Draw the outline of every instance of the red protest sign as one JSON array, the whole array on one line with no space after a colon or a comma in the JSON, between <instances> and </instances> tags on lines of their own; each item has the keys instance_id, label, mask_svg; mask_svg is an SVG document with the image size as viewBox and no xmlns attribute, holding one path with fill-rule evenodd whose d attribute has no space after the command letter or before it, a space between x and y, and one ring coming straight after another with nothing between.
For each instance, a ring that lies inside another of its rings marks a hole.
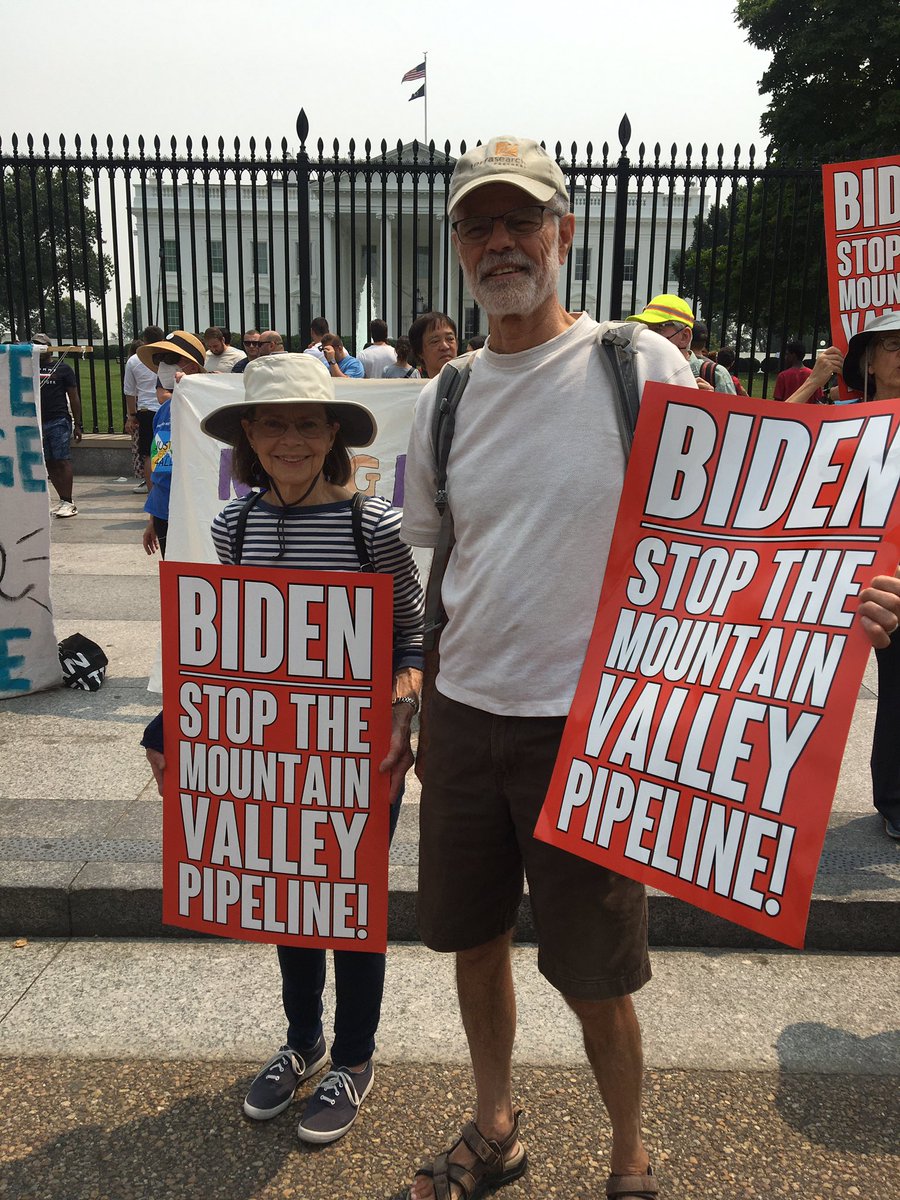
<instances>
[{"instance_id":1,"label":"red protest sign","mask_svg":"<svg viewBox=\"0 0 900 1200\"><path fill-rule=\"evenodd\" d=\"M854 616L858 592L877 574L892 574L900 557L900 416L888 403L852 408L789 406L731 397L728 408L701 393L648 383L625 483L593 633L535 836L787 944L801 947L814 880L852 712L870 647Z\"/></svg>"},{"instance_id":2,"label":"red protest sign","mask_svg":"<svg viewBox=\"0 0 900 1200\"><path fill-rule=\"evenodd\" d=\"M389 745L393 582L390 576L170 563L161 564L164 730L167 763L163 809L163 920L169 924L243 940L383 952L386 946L389 803L388 780L377 769Z\"/></svg>"},{"instance_id":3,"label":"red protest sign","mask_svg":"<svg viewBox=\"0 0 900 1200\"><path fill-rule=\"evenodd\" d=\"M889 157L822 166L830 315L833 343L845 354L851 337L884 313L900 310L900 156ZM840 380L840 391L843 398L857 395Z\"/></svg>"}]
</instances>

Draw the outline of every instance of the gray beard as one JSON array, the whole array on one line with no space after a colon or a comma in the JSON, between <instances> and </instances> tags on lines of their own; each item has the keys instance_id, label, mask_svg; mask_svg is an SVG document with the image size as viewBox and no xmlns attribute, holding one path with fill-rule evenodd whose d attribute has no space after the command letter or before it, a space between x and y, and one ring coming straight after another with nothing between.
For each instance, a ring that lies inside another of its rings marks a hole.
<instances>
[{"instance_id":1,"label":"gray beard","mask_svg":"<svg viewBox=\"0 0 900 1200\"><path fill-rule=\"evenodd\" d=\"M497 255L483 256L478 265L479 273L494 269L500 265L524 266L528 272L526 278L512 279L506 276L475 278L463 267L466 284L476 302L491 316L501 317L515 315L526 315L534 311L551 295L556 293L561 265L557 259L558 238L540 264L518 251Z\"/></svg>"}]
</instances>

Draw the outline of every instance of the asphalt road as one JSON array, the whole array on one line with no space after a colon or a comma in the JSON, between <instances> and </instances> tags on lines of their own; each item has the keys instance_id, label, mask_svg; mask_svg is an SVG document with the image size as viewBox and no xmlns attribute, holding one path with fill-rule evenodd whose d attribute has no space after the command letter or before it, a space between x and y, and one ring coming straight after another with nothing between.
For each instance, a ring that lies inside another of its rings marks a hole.
<instances>
[{"instance_id":1,"label":"asphalt road","mask_svg":"<svg viewBox=\"0 0 900 1200\"><path fill-rule=\"evenodd\" d=\"M301 1145L295 1137L296 1106L269 1123L255 1124L241 1116L240 1104L253 1063L45 1059L0 1059L0 1197L27 1200L342 1200L348 1198L400 1200L415 1164L450 1141L468 1116L469 1074L464 1068L444 1065L390 1065L378 1068L375 1085L354 1128L341 1142L320 1149ZM776 1197L898 1199L898 1078L682 1071L648 1071L646 1086L645 1138L656 1163L663 1200L772 1200ZM609 1132L587 1069L517 1068L514 1080L532 1165L523 1179L503 1190L504 1200L591 1200L603 1197Z\"/></svg>"}]
</instances>

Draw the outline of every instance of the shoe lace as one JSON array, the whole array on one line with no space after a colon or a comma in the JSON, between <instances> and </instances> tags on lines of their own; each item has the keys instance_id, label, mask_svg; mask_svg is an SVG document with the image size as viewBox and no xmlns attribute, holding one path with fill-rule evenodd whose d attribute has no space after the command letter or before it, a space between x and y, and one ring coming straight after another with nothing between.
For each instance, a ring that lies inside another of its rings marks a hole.
<instances>
[{"instance_id":1,"label":"shoe lace","mask_svg":"<svg viewBox=\"0 0 900 1200\"><path fill-rule=\"evenodd\" d=\"M340 1098L341 1089L345 1089L349 1098L355 1107L360 1107L360 1098L354 1083L352 1073L342 1069L329 1071L323 1079L317 1090L319 1099L332 1106L336 1104ZM329 1091L334 1093L332 1097L328 1095Z\"/></svg>"},{"instance_id":2,"label":"shoe lace","mask_svg":"<svg viewBox=\"0 0 900 1200\"><path fill-rule=\"evenodd\" d=\"M265 1070L265 1079L275 1081L279 1080L290 1065L298 1076L302 1073L303 1069L297 1057L292 1051L285 1049L273 1058Z\"/></svg>"}]
</instances>

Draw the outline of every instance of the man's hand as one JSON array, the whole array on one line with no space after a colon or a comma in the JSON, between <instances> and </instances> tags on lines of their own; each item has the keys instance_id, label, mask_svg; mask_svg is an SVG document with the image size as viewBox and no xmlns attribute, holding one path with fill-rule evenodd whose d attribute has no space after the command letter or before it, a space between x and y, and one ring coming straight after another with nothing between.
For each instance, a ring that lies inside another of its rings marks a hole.
<instances>
[{"instance_id":1,"label":"man's hand","mask_svg":"<svg viewBox=\"0 0 900 1200\"><path fill-rule=\"evenodd\" d=\"M164 755L155 749L147 748L145 750L146 757L151 767L156 784L160 795L163 795L164 774L166 766L166 761Z\"/></svg>"},{"instance_id":2,"label":"man's hand","mask_svg":"<svg viewBox=\"0 0 900 1200\"><path fill-rule=\"evenodd\" d=\"M124 430L127 434L131 434L138 429L138 420L136 414L128 414L125 421Z\"/></svg>"},{"instance_id":3,"label":"man's hand","mask_svg":"<svg viewBox=\"0 0 900 1200\"><path fill-rule=\"evenodd\" d=\"M72 438L77 443L81 441L83 436L83 430L81 425L76 422L73 426Z\"/></svg>"},{"instance_id":4,"label":"man's hand","mask_svg":"<svg viewBox=\"0 0 900 1200\"><path fill-rule=\"evenodd\" d=\"M892 577L880 576L875 578L869 586L861 592L857 611L863 628L873 646L877 649L884 649L890 644L891 636L900 626L900 565Z\"/></svg>"},{"instance_id":5,"label":"man's hand","mask_svg":"<svg viewBox=\"0 0 900 1200\"><path fill-rule=\"evenodd\" d=\"M393 703L392 708L392 731L388 754L379 767L379 772L390 774L390 799L393 804L402 792L406 775L414 760L410 742L410 731L415 708L409 703ZM419 699L422 683L422 673L414 668L404 668L398 672L394 680L394 697L413 696Z\"/></svg>"}]
</instances>

